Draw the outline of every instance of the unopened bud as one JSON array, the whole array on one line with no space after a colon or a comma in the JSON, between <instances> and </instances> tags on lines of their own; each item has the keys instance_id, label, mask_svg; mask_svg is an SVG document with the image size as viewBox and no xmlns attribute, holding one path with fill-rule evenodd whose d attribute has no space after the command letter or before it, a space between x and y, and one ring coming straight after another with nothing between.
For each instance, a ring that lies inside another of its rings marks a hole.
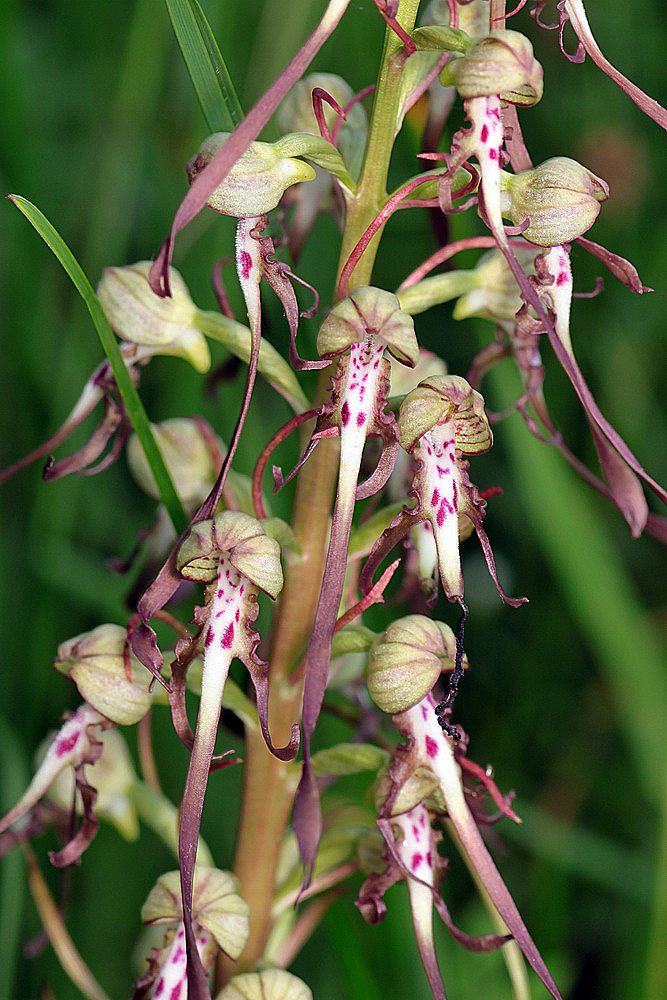
<instances>
[{"instance_id":1,"label":"unopened bud","mask_svg":"<svg viewBox=\"0 0 667 1000\"><path fill-rule=\"evenodd\" d=\"M275 599L282 589L283 579L278 542L266 535L260 522L251 516L238 512L225 511L212 520L203 521L194 526L177 553L177 568L186 579L208 583L216 579L220 558L225 557L237 571L254 585Z\"/></svg>"},{"instance_id":2,"label":"unopened bud","mask_svg":"<svg viewBox=\"0 0 667 1000\"><path fill-rule=\"evenodd\" d=\"M180 274L173 268L169 269L171 297L160 297L153 292L147 280L152 262L142 261L133 265L105 268L96 291L112 330L123 340L152 349L151 353L179 356L190 362L198 372L206 372L210 366L210 354L204 335L194 327L197 309Z\"/></svg>"},{"instance_id":3,"label":"unopened bud","mask_svg":"<svg viewBox=\"0 0 667 1000\"><path fill-rule=\"evenodd\" d=\"M126 628L112 624L105 624L60 644L54 666L63 674L72 679L83 699L98 712L119 725L133 725L147 713L152 703L152 696L149 690L150 675L128 650Z\"/></svg>"},{"instance_id":4,"label":"unopened bud","mask_svg":"<svg viewBox=\"0 0 667 1000\"><path fill-rule=\"evenodd\" d=\"M368 286L355 289L348 297L335 305L320 328L317 340L317 349L322 357L338 355L354 344L362 342L372 335L384 342L389 352L399 361L412 367L418 362L419 350L412 317L401 310L398 299L394 294L384 290Z\"/></svg>"},{"instance_id":5,"label":"unopened bud","mask_svg":"<svg viewBox=\"0 0 667 1000\"><path fill-rule=\"evenodd\" d=\"M525 36L515 31L503 30L496 31L479 41L461 58L450 60L440 77L444 85L454 84L463 99L497 95L506 102L521 106L532 106L540 100L543 92L543 72L540 63L535 59L531 43Z\"/></svg>"},{"instance_id":6,"label":"unopened bud","mask_svg":"<svg viewBox=\"0 0 667 1000\"><path fill-rule=\"evenodd\" d=\"M512 322L522 303L515 277L511 271L503 254L498 250L492 250L482 256L474 269L468 273L472 287L458 299L453 310L453 317L458 320L476 316L498 323ZM535 259L537 251L519 248L514 248L514 254L526 273L533 273Z\"/></svg>"},{"instance_id":7,"label":"unopened bud","mask_svg":"<svg viewBox=\"0 0 667 1000\"><path fill-rule=\"evenodd\" d=\"M406 451L411 452L422 436L438 424L453 420L455 433L455 448L465 454L480 454L489 450L493 442L492 432L486 415L483 397L461 376L448 375L427 379L406 396L399 410L399 442Z\"/></svg>"},{"instance_id":8,"label":"unopened bud","mask_svg":"<svg viewBox=\"0 0 667 1000\"><path fill-rule=\"evenodd\" d=\"M503 214L517 226L529 221L528 227L522 231L523 238L539 246L549 247L572 241L587 231L594 223L600 211L600 204L610 196L607 183L574 160L566 157L555 157L534 168L515 175L504 173L502 180L504 195Z\"/></svg>"},{"instance_id":9,"label":"unopened bud","mask_svg":"<svg viewBox=\"0 0 667 1000\"><path fill-rule=\"evenodd\" d=\"M276 208L286 189L297 183L313 180L316 176L313 168L301 159L282 156L271 144L263 142L253 142L236 162L222 182L209 197L207 205L220 213L240 218L247 218L264 214ZM229 138L230 133L220 132L213 134L206 139L197 154L188 164L188 175L191 182L208 164Z\"/></svg>"},{"instance_id":10,"label":"unopened bud","mask_svg":"<svg viewBox=\"0 0 667 1000\"><path fill-rule=\"evenodd\" d=\"M369 654L367 682L369 692L373 700L381 710L393 715L406 710L421 701L432 689L443 669L453 669L456 650L455 638L449 626L420 615L410 615L393 622L374 643Z\"/></svg>"},{"instance_id":11,"label":"unopened bud","mask_svg":"<svg viewBox=\"0 0 667 1000\"><path fill-rule=\"evenodd\" d=\"M216 1000L313 1000L313 995L309 987L301 980L292 974L282 969L270 968L259 972L244 973L233 977L217 996Z\"/></svg>"},{"instance_id":12,"label":"unopened bud","mask_svg":"<svg viewBox=\"0 0 667 1000\"><path fill-rule=\"evenodd\" d=\"M217 474L210 446L198 421L186 418L175 418L152 426L152 432L178 495L183 503L200 503L208 494ZM160 493L142 447L136 435L132 435L127 445L126 455L130 472L141 489L155 500L160 499ZM217 442L219 449L222 450L222 442Z\"/></svg>"}]
</instances>

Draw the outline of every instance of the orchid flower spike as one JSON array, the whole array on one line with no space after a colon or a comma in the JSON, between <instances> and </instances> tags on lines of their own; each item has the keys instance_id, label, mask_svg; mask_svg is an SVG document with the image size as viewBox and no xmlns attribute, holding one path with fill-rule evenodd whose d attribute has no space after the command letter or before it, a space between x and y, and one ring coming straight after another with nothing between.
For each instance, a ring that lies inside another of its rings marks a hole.
<instances>
[{"instance_id":1,"label":"orchid flower spike","mask_svg":"<svg viewBox=\"0 0 667 1000\"><path fill-rule=\"evenodd\" d=\"M193 926L193 878L200 824L209 771L212 762L224 688L232 661L237 657L246 665L255 686L260 724L269 749L279 758L285 760L293 758L298 750L298 726L293 727L290 742L285 748L275 748L271 742L268 726L268 667L256 654L259 636L254 627L258 610L256 600L259 589L275 599L282 588L283 581L278 542L267 536L257 520L241 513L223 512L213 520L203 521L194 526L178 551L177 567L184 579L207 584L207 603L197 616L203 638L203 669L199 710L181 808L179 835L179 852L189 975L193 982L203 977Z\"/></svg>"},{"instance_id":2,"label":"orchid flower spike","mask_svg":"<svg viewBox=\"0 0 667 1000\"><path fill-rule=\"evenodd\" d=\"M384 413L389 387L389 363L384 356L386 350L405 365L414 366L418 359L418 347L412 319L400 309L398 301L392 293L371 286L357 289L333 308L319 331L318 352L329 359L340 355L324 420L339 429L341 443L338 485L325 570L306 662L303 709L304 768L295 803L295 825L307 881L311 872L321 831L321 817L318 792L310 761L310 742L320 711L326 687L333 635L344 586L349 539L356 500L368 497L382 489L391 473L397 448L396 422L392 414ZM368 435L379 435L383 441L383 451L376 470L365 483L357 485L364 446Z\"/></svg>"},{"instance_id":3,"label":"orchid flower spike","mask_svg":"<svg viewBox=\"0 0 667 1000\"><path fill-rule=\"evenodd\" d=\"M525 602L527 598L510 598L504 592L498 580L491 546L482 525L486 504L468 477L469 464L462 456L483 454L491 447L493 440L482 397L460 376L446 375L425 380L405 398L399 412L399 439L403 449L414 456L416 467L410 494L416 501L414 508L404 508L373 547L361 576L361 586L364 593L370 588L376 568L388 552L416 525L425 520L430 523L436 548L438 572L447 598L463 605L464 584L459 551L459 536L468 534L471 523L479 537L489 569L499 594L506 603L516 607Z\"/></svg>"},{"instance_id":4,"label":"orchid flower spike","mask_svg":"<svg viewBox=\"0 0 667 1000\"><path fill-rule=\"evenodd\" d=\"M202 980L196 984L188 981L186 953L186 932L180 890L179 871L172 871L161 876L147 898L141 913L143 922L150 926L164 926L166 930L162 945L153 949L148 958L148 968L135 985L132 1000L149 1000L154 997L169 1000L192 1000L193 996L203 997L208 994L208 978L220 950L233 959L239 958L247 940L249 931L248 906L238 894L238 882L231 873L198 865L195 874L192 913L192 929L202 970Z\"/></svg>"}]
</instances>

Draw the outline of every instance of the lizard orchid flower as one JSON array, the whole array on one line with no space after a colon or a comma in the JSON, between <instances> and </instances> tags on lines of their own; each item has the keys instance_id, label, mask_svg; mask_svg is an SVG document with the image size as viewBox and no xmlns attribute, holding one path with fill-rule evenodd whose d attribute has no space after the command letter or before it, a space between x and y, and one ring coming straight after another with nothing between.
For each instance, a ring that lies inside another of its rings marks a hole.
<instances>
[{"instance_id":1,"label":"lizard orchid flower","mask_svg":"<svg viewBox=\"0 0 667 1000\"><path fill-rule=\"evenodd\" d=\"M338 486L325 569L310 642L306 658L303 708L304 768L295 803L295 824L307 881L311 872L321 831L321 815L316 781L311 767L310 744L325 693L333 634L343 591L351 526L356 500L371 496L384 487L391 473L398 444L395 418L385 410L389 387L389 362L384 356L386 350L405 365L414 366L418 359L418 347L412 319L401 310L394 294L375 288L362 286L334 307L322 325L318 337L318 352L326 358L339 357L329 400L321 414L316 431L320 435L328 429L340 434L340 452ZM371 435L382 437L383 449L375 472L360 486L358 481L365 441Z\"/></svg>"},{"instance_id":2,"label":"lizard orchid flower","mask_svg":"<svg viewBox=\"0 0 667 1000\"><path fill-rule=\"evenodd\" d=\"M205 583L207 587L206 606L196 612L203 643L203 667L199 710L181 808L179 847L183 908L190 982L198 983L199 996L206 996L204 971L199 957L193 923L193 882L199 830L209 772L212 762L224 688L232 661L237 657L246 665L255 686L260 724L269 749L280 759L287 760L296 756L299 740L298 726L293 726L289 745L276 749L270 739L268 725L268 666L255 653L260 638L254 627L258 611L256 599L259 589L275 599L282 588L283 581L278 542L267 536L257 520L241 513L223 512L213 520L203 521L194 526L178 550L176 567L185 579Z\"/></svg>"}]
</instances>

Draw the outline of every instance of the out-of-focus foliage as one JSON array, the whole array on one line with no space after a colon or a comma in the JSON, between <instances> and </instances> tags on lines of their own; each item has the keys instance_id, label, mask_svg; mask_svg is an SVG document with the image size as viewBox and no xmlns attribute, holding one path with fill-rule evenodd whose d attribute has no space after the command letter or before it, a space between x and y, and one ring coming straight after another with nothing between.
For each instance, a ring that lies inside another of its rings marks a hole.
<instances>
[{"instance_id":1,"label":"out-of-focus foliage","mask_svg":"<svg viewBox=\"0 0 667 1000\"><path fill-rule=\"evenodd\" d=\"M472 736L471 756L494 764L497 781L531 803L520 831L499 826L496 856L535 938L570 998L660 999L642 992L655 888L667 875L656 867L660 825L665 819L667 674L661 672L658 632L667 618L664 554L650 537L632 541L616 511L580 483L558 455L533 442L516 416L496 428L496 447L479 467L480 486L501 485L505 495L492 501L487 521L507 590L528 594L531 604L515 611L500 603L473 542L464 547L464 568L474 623L466 639L472 670L463 683L456 716ZM173 36L166 8L155 0L55 0L48 4L5 0L0 9L0 191L18 191L43 208L96 283L103 267L147 258L157 250L185 187L185 165L208 132ZM575 303L573 333L579 358L603 410L656 478L666 480L664 399L667 298L667 229L664 188L667 154L664 134L589 62L573 67L560 56L553 33L540 32L524 12L511 25L529 34L545 70L545 99L521 118L535 161L559 154L575 157L609 182L612 193L591 236L632 260L655 293L638 299L608 275L603 296ZM112 575L104 561L130 553L138 531L150 523L154 506L133 484L122 461L98 478L42 483L38 466L25 471L0 491L2 644L0 813L14 801L35 747L77 694L50 666L59 642L107 621L124 623L130 579ZM3 387L0 414L0 467L27 452L59 425L100 356L99 344L81 302L55 260L14 207L0 204L0 285ZM159 874L174 861L149 831L131 845L106 826L73 875L67 925L110 997L128 996L141 904ZM320 1000L345 996L390 1000L428 992L411 934L404 887L395 888L386 922L366 928L348 896L337 903L293 967ZM245 109L272 80L322 10L317 0L209 0L204 4ZM589 15L602 47L619 67L658 99L667 93L667 20L660 0L613 4L590 1ZM58 1000L78 996L47 947L34 959L23 958L20 947L40 929L14 854L2 864L0 997L36 997L47 980ZM142 380L142 396L151 421L200 413L228 440L243 386L241 374L219 385L217 397L201 393L201 378L175 358L154 362ZM339 73L357 90L372 82L382 44L381 24L371 0L352 4L338 33L316 59L314 69ZM178 244L176 263L201 308L214 308L209 265L231 247L232 221L211 214L193 224ZM403 211L389 225L378 261L376 282L391 290L434 246L426 215ZM417 318L420 342L446 356L451 371L464 374L479 345L493 336L490 324L455 322L445 306ZM510 997L501 958L469 955L443 937L438 946L457 1000ZM219 868L231 868L242 768L213 775L202 829ZM569 385L545 346L548 401L572 448L590 463L596 462L587 426ZM290 416L287 404L260 383L236 466L245 474L271 431ZM335 225L325 217L306 248L300 271L328 300L338 249ZM165 713L155 720L159 765L167 794L177 801L187 760ZM462 867L454 866L448 878L449 905L466 931L488 930ZM420 108L409 114L394 162L397 180L416 171ZM594 259L574 250L575 286L589 291L599 270ZM512 376L503 370L485 388L496 409L513 398ZM284 352L287 334L278 308L271 308L269 337ZM322 723L322 746L350 735L343 722ZM450 227L457 236L483 230L473 218L456 217ZM289 494L271 501L274 515L287 515ZM309 324L303 352L312 356L316 327ZM451 608L441 605L436 617L451 620ZM54 892L60 875L47 872Z\"/></svg>"}]
</instances>

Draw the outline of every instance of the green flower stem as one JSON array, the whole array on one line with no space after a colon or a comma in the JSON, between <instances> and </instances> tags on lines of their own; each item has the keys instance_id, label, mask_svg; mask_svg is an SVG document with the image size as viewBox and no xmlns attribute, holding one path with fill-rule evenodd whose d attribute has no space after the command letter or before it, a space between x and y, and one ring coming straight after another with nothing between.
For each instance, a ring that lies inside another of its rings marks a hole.
<instances>
[{"instance_id":1,"label":"green flower stem","mask_svg":"<svg viewBox=\"0 0 667 1000\"><path fill-rule=\"evenodd\" d=\"M302 554L286 556L285 583L272 633L270 713L278 742L289 735L289 726L300 713L301 684L289 688L285 681L311 633L322 578L329 521L338 466L338 443L323 440L299 475L291 523ZM233 970L239 972L251 967L262 956L271 926L271 911L279 856L295 790L294 777L286 765L269 754L260 735L247 732L245 748L245 783L234 871L240 880L240 894L250 906L250 932L246 949ZM349 198L338 271L385 200L388 169L395 136L403 61L400 54L401 44L391 30L387 31L370 124L368 144L357 193ZM355 270L352 287L369 282L380 237L378 233ZM407 31L413 30L419 0L401 0L396 17ZM317 402L326 396L332 372L327 368L320 374ZM219 973L220 983L232 973L231 963L223 961Z\"/></svg>"}]
</instances>

